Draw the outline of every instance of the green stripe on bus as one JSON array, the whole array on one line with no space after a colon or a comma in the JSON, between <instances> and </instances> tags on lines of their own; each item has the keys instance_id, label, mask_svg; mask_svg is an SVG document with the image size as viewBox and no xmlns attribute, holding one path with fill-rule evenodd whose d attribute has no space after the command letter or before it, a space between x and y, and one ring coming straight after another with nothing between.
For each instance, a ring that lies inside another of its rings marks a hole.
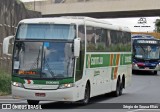
<instances>
[{"instance_id":1,"label":"green stripe on bus","mask_svg":"<svg viewBox=\"0 0 160 112\"><path fill-rule=\"evenodd\" d=\"M86 60L86 68L90 68L101 67L109 66L110 62L109 59L110 61L110 55L108 54L93 54L85 56L87 57Z\"/></svg>"},{"instance_id":2,"label":"green stripe on bus","mask_svg":"<svg viewBox=\"0 0 160 112\"><path fill-rule=\"evenodd\" d=\"M120 65L126 65L131 64L132 60L131 58L131 54L122 54L121 56L121 60Z\"/></svg>"},{"instance_id":3,"label":"green stripe on bus","mask_svg":"<svg viewBox=\"0 0 160 112\"><path fill-rule=\"evenodd\" d=\"M12 81L14 82L18 82L24 84L26 82L24 80L18 77L16 77L12 76Z\"/></svg>"},{"instance_id":4,"label":"green stripe on bus","mask_svg":"<svg viewBox=\"0 0 160 112\"><path fill-rule=\"evenodd\" d=\"M120 65L123 65L123 55L125 54L121 54L120 59Z\"/></svg>"},{"instance_id":5,"label":"green stripe on bus","mask_svg":"<svg viewBox=\"0 0 160 112\"><path fill-rule=\"evenodd\" d=\"M53 82L49 84L52 85L62 84L73 83L74 82L74 78L66 78L68 79L56 80L33 80L34 85L35 84L39 84L46 85L48 81L49 82ZM25 79L24 79L17 77L13 76L12 79L13 82L18 82L24 84L25 83Z\"/></svg>"},{"instance_id":6,"label":"green stripe on bus","mask_svg":"<svg viewBox=\"0 0 160 112\"><path fill-rule=\"evenodd\" d=\"M86 68L91 68L102 67L106 67L111 65L112 62L112 66L114 66L125 65L131 64L131 54L120 54L120 63L117 65L116 65L117 55L119 54L113 54L113 58L111 61L111 55L109 54L87 54L86 57Z\"/></svg>"}]
</instances>

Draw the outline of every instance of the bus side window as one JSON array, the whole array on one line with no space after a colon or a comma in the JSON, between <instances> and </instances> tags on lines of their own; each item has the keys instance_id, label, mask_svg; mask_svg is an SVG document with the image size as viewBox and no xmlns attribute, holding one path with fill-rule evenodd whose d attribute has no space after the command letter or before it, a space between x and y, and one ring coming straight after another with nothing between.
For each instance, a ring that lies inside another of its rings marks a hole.
<instances>
[{"instance_id":1,"label":"bus side window","mask_svg":"<svg viewBox=\"0 0 160 112\"><path fill-rule=\"evenodd\" d=\"M105 45L106 41L104 29L100 28L95 28L96 32L96 47L95 51L100 52L105 52L106 50L106 43Z\"/></svg>"},{"instance_id":2,"label":"bus side window","mask_svg":"<svg viewBox=\"0 0 160 112\"><path fill-rule=\"evenodd\" d=\"M97 36L95 32L95 28L91 26L87 26L86 29L86 42L87 48L87 52L92 52L96 50L96 38Z\"/></svg>"}]
</instances>

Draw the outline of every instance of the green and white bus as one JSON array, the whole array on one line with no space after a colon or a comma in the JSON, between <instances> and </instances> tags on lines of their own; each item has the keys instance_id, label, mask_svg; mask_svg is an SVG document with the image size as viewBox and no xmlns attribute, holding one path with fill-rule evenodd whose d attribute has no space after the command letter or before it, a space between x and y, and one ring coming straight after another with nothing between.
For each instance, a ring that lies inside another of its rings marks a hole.
<instances>
[{"instance_id":1,"label":"green and white bus","mask_svg":"<svg viewBox=\"0 0 160 112\"><path fill-rule=\"evenodd\" d=\"M130 31L127 27L123 27L115 26L103 20L96 19L87 17L56 17L54 18L44 18L26 19L19 22L16 34L15 36L10 36L4 39L3 44L3 53L7 55L12 55L8 53L9 47L9 40L14 37L14 45L12 59L12 94L13 98L22 98L27 100L29 104L37 104L41 101L80 101L84 104L88 103L90 98L99 95L111 92L116 96L122 95L122 91L126 86L130 85L132 73L131 75L132 68L131 61L131 35Z\"/></svg>"}]
</instances>

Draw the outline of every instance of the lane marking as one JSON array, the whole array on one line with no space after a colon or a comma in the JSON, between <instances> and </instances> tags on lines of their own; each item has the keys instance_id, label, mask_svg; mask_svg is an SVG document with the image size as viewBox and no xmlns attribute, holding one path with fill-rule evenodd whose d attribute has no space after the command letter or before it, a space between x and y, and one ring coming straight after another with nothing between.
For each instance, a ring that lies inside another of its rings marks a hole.
<instances>
[{"instance_id":1,"label":"lane marking","mask_svg":"<svg viewBox=\"0 0 160 112\"><path fill-rule=\"evenodd\" d=\"M129 111L126 112L132 112L145 111L150 111L148 112L158 111L159 112L160 110L160 109L139 109L135 110L131 111L133 110Z\"/></svg>"},{"instance_id":2,"label":"lane marking","mask_svg":"<svg viewBox=\"0 0 160 112\"><path fill-rule=\"evenodd\" d=\"M140 110L144 110L142 109L135 109L137 110L126 111L129 112L136 112Z\"/></svg>"}]
</instances>

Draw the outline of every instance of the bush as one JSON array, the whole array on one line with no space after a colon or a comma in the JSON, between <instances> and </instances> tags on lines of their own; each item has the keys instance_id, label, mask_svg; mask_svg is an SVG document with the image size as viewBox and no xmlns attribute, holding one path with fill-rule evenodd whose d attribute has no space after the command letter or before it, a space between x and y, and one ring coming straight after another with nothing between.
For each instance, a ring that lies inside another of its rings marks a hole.
<instances>
[{"instance_id":1,"label":"bush","mask_svg":"<svg viewBox=\"0 0 160 112\"><path fill-rule=\"evenodd\" d=\"M10 74L3 71L0 71L0 95L6 95L11 94L11 75Z\"/></svg>"}]
</instances>

